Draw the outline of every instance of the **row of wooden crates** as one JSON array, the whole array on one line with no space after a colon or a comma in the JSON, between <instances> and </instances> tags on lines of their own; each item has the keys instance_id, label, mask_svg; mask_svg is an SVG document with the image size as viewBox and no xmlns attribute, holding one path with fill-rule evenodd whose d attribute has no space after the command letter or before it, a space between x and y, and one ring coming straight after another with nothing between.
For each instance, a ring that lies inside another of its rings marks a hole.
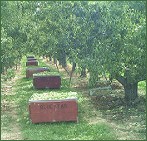
<instances>
[{"instance_id":1,"label":"row of wooden crates","mask_svg":"<svg viewBox=\"0 0 147 141\"><path fill-rule=\"evenodd\" d=\"M33 101L30 97L29 104L29 116L32 123L52 122L70 121L74 121L77 122L78 120L78 107L77 98L75 97L69 98L71 97L66 98L56 99L45 99L43 96L43 100L41 99L33 99ZM45 67L39 67L38 64L39 64L37 60L34 56L28 56L27 58L26 67L27 65L26 72L26 78L28 79L32 78L33 80L33 85L34 89L50 89L54 91L54 89L59 89L60 91L61 81L61 77L59 74L50 72L49 68ZM48 93L51 94L51 92Z\"/></svg>"}]
</instances>

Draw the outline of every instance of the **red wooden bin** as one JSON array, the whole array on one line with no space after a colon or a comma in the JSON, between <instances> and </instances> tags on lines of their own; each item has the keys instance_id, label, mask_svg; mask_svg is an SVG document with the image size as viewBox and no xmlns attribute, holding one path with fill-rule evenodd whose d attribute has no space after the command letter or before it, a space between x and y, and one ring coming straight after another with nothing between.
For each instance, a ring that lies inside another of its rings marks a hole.
<instances>
[{"instance_id":1,"label":"red wooden bin","mask_svg":"<svg viewBox=\"0 0 147 141\"><path fill-rule=\"evenodd\" d=\"M38 66L38 61L36 60L30 60L32 61L27 61L26 64L26 66Z\"/></svg>"},{"instance_id":2,"label":"red wooden bin","mask_svg":"<svg viewBox=\"0 0 147 141\"><path fill-rule=\"evenodd\" d=\"M39 67L31 68L32 67L26 69L26 78L32 78L34 73L37 73L45 71L49 71L49 68L45 67Z\"/></svg>"},{"instance_id":3,"label":"red wooden bin","mask_svg":"<svg viewBox=\"0 0 147 141\"><path fill-rule=\"evenodd\" d=\"M78 119L78 106L76 98L75 99L71 99L57 100L36 100L29 101L29 115L32 122L33 123L49 122L53 122L70 121L77 121Z\"/></svg>"},{"instance_id":4,"label":"red wooden bin","mask_svg":"<svg viewBox=\"0 0 147 141\"><path fill-rule=\"evenodd\" d=\"M61 77L57 75L50 75L52 76L48 75L43 75L45 76L33 76L33 84L34 88L40 89L49 88L56 88L56 89L60 88L61 84Z\"/></svg>"}]
</instances>

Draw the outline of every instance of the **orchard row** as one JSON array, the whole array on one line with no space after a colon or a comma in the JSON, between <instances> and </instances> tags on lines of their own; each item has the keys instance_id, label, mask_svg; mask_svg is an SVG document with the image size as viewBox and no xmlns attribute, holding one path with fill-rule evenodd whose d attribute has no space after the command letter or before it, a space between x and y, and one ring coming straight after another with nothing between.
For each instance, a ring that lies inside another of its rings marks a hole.
<instances>
[{"instance_id":1,"label":"orchard row","mask_svg":"<svg viewBox=\"0 0 147 141\"><path fill-rule=\"evenodd\" d=\"M34 89L52 89L52 91L51 92L43 93L35 93L30 97L28 106L29 112L29 116L32 123L49 122L69 121L77 121L78 119L78 108L77 93L75 92L57 92L53 90L56 89L60 89L61 83L61 77L59 73L57 72L50 72L49 68L47 67L40 67L37 60L32 56L28 56L27 58L26 67L27 65L26 72L26 78L33 79L33 85Z\"/></svg>"},{"instance_id":2,"label":"orchard row","mask_svg":"<svg viewBox=\"0 0 147 141\"><path fill-rule=\"evenodd\" d=\"M71 63L73 72L77 69L81 72L81 76L86 76L87 72L89 73L89 87L95 87L96 82L103 76L111 81L114 79L118 80L124 87L125 93L125 97L128 102L138 98L137 90L138 82L146 79L146 66L145 62L146 57L145 53L146 25L146 9L145 1L114 1L110 2L106 1L79 1L75 2L67 1L33 1L29 2L25 1L17 1L13 2L9 1L1 1L2 25L2 32L1 48L2 54L1 58L2 62L2 72L7 72L8 69L18 64L24 54L30 53L52 59L53 57L55 64L58 60L60 65L66 67L67 63Z\"/></svg>"}]
</instances>

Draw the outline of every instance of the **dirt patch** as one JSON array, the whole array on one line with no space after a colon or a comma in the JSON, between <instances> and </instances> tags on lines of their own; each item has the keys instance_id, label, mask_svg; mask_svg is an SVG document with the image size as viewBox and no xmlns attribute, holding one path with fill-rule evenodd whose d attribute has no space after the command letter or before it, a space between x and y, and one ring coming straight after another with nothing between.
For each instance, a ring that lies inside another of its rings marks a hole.
<instances>
[{"instance_id":1,"label":"dirt patch","mask_svg":"<svg viewBox=\"0 0 147 141\"><path fill-rule=\"evenodd\" d=\"M15 108L17 108L17 106L16 106L14 101L12 101L2 100L1 103L1 112L4 112L2 113L10 111Z\"/></svg>"},{"instance_id":2,"label":"dirt patch","mask_svg":"<svg viewBox=\"0 0 147 141\"><path fill-rule=\"evenodd\" d=\"M88 83L86 78L74 77L72 77L71 86L71 87L76 89L79 90L87 89L88 87Z\"/></svg>"},{"instance_id":3,"label":"dirt patch","mask_svg":"<svg viewBox=\"0 0 147 141\"><path fill-rule=\"evenodd\" d=\"M16 127L12 129L11 132L12 133L4 132L1 134L2 138L0 139L5 140L21 140L20 136L21 134L18 130L17 132L18 128ZM15 131L15 132L14 133L14 131Z\"/></svg>"},{"instance_id":4,"label":"dirt patch","mask_svg":"<svg viewBox=\"0 0 147 141\"><path fill-rule=\"evenodd\" d=\"M5 119L2 117L2 121L3 123L1 127L1 132L2 130L1 135L1 139L4 140L22 140L21 131L18 123L17 122L18 117L17 114L16 110L16 106L15 105L13 109L11 106L11 110L9 109L10 107L8 108L9 110L4 111L2 112L2 116L5 116L7 119ZM10 120L10 122L7 121Z\"/></svg>"}]
</instances>

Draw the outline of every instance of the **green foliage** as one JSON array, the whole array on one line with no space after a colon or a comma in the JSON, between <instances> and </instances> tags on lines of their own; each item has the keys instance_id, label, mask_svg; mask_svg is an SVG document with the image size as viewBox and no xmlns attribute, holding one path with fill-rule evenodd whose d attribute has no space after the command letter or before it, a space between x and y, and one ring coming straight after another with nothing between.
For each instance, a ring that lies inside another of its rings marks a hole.
<instances>
[{"instance_id":1,"label":"green foliage","mask_svg":"<svg viewBox=\"0 0 147 141\"><path fill-rule=\"evenodd\" d=\"M10 68L8 69L6 74L2 74L1 77L2 82L4 80L5 81L9 80L14 77L15 77L16 72L15 71L13 68Z\"/></svg>"},{"instance_id":2,"label":"green foliage","mask_svg":"<svg viewBox=\"0 0 147 141\"><path fill-rule=\"evenodd\" d=\"M1 41L1 52L2 68L2 72L7 72L8 67L9 68L12 68L14 65L19 64L25 49L24 46L27 40L27 36L23 29L23 21L20 2L13 2L13 3L9 1L3 1L1 7L2 11L1 9L2 17L1 15L2 21L2 25L1 23L2 28Z\"/></svg>"},{"instance_id":3,"label":"green foliage","mask_svg":"<svg viewBox=\"0 0 147 141\"><path fill-rule=\"evenodd\" d=\"M146 30L145 23L145 13L143 13L139 10L137 10L135 6L134 8L132 4L137 2L130 2L132 3L127 2L123 2L120 5L118 4L122 2L115 3L117 2L111 2L113 3L109 5L112 7L110 13L107 18L108 18L110 28L106 29L109 31L110 30L111 31L111 35L109 35L111 40L106 40L104 47L105 50L104 54L109 54L105 56L105 57L108 62L106 62L106 68L109 70L110 74L114 74L116 76L124 74L123 76L127 78L131 83L140 81L145 79L146 72L145 57L145 41L146 35L144 31ZM129 70L128 74L126 77L125 75L127 70ZM139 4L141 4L143 7L144 3L143 2Z\"/></svg>"}]
</instances>

